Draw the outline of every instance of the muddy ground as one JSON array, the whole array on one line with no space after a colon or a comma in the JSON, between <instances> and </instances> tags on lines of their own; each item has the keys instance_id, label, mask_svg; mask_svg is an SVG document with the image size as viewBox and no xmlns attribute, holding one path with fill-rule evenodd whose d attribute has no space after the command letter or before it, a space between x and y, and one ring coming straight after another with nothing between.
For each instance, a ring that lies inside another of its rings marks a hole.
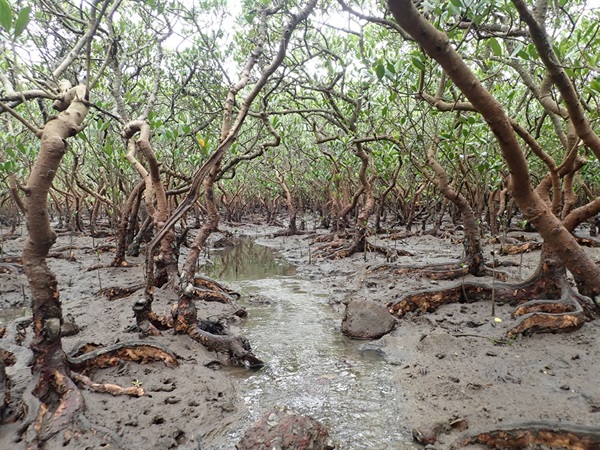
<instances>
[{"instance_id":1,"label":"muddy ground","mask_svg":"<svg viewBox=\"0 0 600 450\"><path fill-rule=\"evenodd\" d=\"M514 324L511 306L497 304L493 315L491 303L446 305L434 313L401 318L393 332L376 341L364 342L364 346L378 351L393 370L394 380L404 398L403 416L397 418L398 428L439 435L435 448L444 449L464 433L535 421L600 426L600 348L600 325L595 321L572 333L534 335L505 342L504 335ZM123 386L142 385L146 395L137 398L85 392L86 418L99 430L112 429L120 439L122 449L222 448L229 429L240 424L245 411L234 380L222 366L227 363L222 356L209 352L185 336L165 335L156 339L180 356L180 366L171 370L160 363L141 365L131 363L91 373L93 381L115 383ZM109 264L114 254L97 250L113 243L111 238L99 239L63 232L51 251L66 255L73 251L74 260L52 258L48 261L58 277L65 314L71 314L82 331L63 340L66 350L83 341L106 344L138 338L128 330L134 322L131 306L141 295L141 291L122 299L110 301L98 294L99 288L126 287L143 282L142 257L128 259L138 265L131 268L106 268L88 271L89 267ZM341 319L345 302L352 298L366 298L387 304L410 290L443 286L453 282L433 281L419 275L395 276L371 269L387 261L377 253L359 254L343 260L332 261L313 258L317 245L304 236L269 238L276 228L263 225L226 224L221 228L235 230L237 235L255 236L260 244L277 248L288 261L297 266L299 274L328 289L334 313ZM395 263L431 263L457 261L462 251L459 232L440 238L424 235L397 241L371 240L414 253L415 257L400 257ZM29 295L26 280L15 265L0 274L0 320L9 327L9 336L0 340L0 347L13 348L14 318L28 313ZM537 266L539 251L524 255L499 257L518 264L504 269L516 281L527 277ZM52 440L48 448L96 448L98 441L94 433L86 432L66 440L61 436ZM30 379L30 368L20 363L9 368L15 405ZM212 303L199 306L201 316L232 321L236 306ZM24 443L14 442L19 423L0 425L0 448L25 449ZM2 256L19 256L24 240L22 236L11 238L3 229ZM154 307L158 311L167 311L174 298L158 292ZM487 245L486 256L498 251L497 245ZM600 250L589 249L595 258L600 260ZM21 350L21 361L27 361L27 350ZM215 233L213 242L223 237ZM225 444L233 449L235 442Z\"/></svg>"}]
</instances>

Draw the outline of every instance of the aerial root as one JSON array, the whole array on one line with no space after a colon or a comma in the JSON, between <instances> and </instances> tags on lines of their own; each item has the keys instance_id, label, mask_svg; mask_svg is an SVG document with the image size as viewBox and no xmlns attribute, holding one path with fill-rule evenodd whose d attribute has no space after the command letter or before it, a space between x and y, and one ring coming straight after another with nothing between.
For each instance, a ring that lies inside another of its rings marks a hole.
<instances>
[{"instance_id":1,"label":"aerial root","mask_svg":"<svg viewBox=\"0 0 600 450\"><path fill-rule=\"evenodd\" d=\"M484 445L491 449L506 449L529 448L535 446L543 446L547 448L565 448L581 450L594 450L600 448L600 427L583 426L560 423L540 423L534 422L497 429L463 437L453 444L452 448L459 449L469 445Z\"/></svg>"}]
</instances>

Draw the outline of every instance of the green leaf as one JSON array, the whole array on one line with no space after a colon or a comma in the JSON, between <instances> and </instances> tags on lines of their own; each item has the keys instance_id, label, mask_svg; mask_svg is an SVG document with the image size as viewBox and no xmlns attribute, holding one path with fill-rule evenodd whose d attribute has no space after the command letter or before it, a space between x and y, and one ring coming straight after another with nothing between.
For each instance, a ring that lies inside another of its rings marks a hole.
<instances>
[{"instance_id":1,"label":"green leaf","mask_svg":"<svg viewBox=\"0 0 600 450\"><path fill-rule=\"evenodd\" d=\"M538 59L539 56L536 48L534 44L533 43L529 43L527 47L527 51L529 54L531 59ZM554 46L555 50L557 49L556 45L555 47Z\"/></svg>"},{"instance_id":2,"label":"green leaf","mask_svg":"<svg viewBox=\"0 0 600 450\"><path fill-rule=\"evenodd\" d=\"M502 49L497 39L495 38L491 38L488 40L488 44L489 44L492 51L496 56L501 56L502 54Z\"/></svg>"},{"instance_id":3,"label":"green leaf","mask_svg":"<svg viewBox=\"0 0 600 450\"><path fill-rule=\"evenodd\" d=\"M385 73L385 68L383 64L381 63L380 63L376 66L375 67L375 72L379 80L380 80L384 77Z\"/></svg>"},{"instance_id":4,"label":"green leaf","mask_svg":"<svg viewBox=\"0 0 600 450\"><path fill-rule=\"evenodd\" d=\"M597 92L598 93L600 93L600 78L596 78L590 82L590 88Z\"/></svg>"},{"instance_id":5,"label":"green leaf","mask_svg":"<svg viewBox=\"0 0 600 450\"><path fill-rule=\"evenodd\" d=\"M419 57L415 56L412 56L411 61L412 59L412 64L418 69L422 71L426 70L425 69L425 65L424 64Z\"/></svg>"},{"instance_id":6,"label":"green leaf","mask_svg":"<svg viewBox=\"0 0 600 450\"><path fill-rule=\"evenodd\" d=\"M10 31L12 23L12 13L11 8L7 0L0 0L0 24L6 32Z\"/></svg>"},{"instance_id":7,"label":"green leaf","mask_svg":"<svg viewBox=\"0 0 600 450\"><path fill-rule=\"evenodd\" d=\"M13 33L15 38L18 38L26 28L30 21L30 17L31 7L27 6L29 7L22 8L15 22L14 29Z\"/></svg>"}]
</instances>

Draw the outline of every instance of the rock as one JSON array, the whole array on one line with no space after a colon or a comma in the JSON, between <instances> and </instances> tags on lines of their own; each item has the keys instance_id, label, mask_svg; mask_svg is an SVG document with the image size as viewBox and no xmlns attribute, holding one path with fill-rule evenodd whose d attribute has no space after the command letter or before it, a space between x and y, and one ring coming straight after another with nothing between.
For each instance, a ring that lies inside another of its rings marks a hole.
<instances>
[{"instance_id":1,"label":"rock","mask_svg":"<svg viewBox=\"0 0 600 450\"><path fill-rule=\"evenodd\" d=\"M244 435L241 440L236 446L236 450L270 450L274 449L289 450L331 450L335 448L328 436L328 430L318 422L310 417L294 414L287 410L275 409L263 415Z\"/></svg>"},{"instance_id":2,"label":"rock","mask_svg":"<svg viewBox=\"0 0 600 450\"><path fill-rule=\"evenodd\" d=\"M348 336L357 339L377 339L392 331L395 327L396 321L384 305L371 301L359 299L352 300L347 304L341 327L342 332Z\"/></svg>"}]
</instances>

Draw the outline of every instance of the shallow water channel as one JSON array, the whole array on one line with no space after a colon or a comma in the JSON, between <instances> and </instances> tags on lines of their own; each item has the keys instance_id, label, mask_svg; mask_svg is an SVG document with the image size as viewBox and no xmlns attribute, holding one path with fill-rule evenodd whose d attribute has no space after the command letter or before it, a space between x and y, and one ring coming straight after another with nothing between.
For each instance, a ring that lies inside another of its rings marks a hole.
<instances>
[{"instance_id":1,"label":"shallow water channel","mask_svg":"<svg viewBox=\"0 0 600 450\"><path fill-rule=\"evenodd\" d=\"M375 353L358 351L362 342L349 340L339 332L339 316L327 302L327 285L301 278L273 249L258 245L249 239L216 257L210 275L235 287L245 294L240 301L248 311L249 317L242 326L242 332L251 342L256 355L268 363L261 371L236 370L231 373L239 379L238 388L247 408L243 427L230 431L221 449L232 449L243 431L261 415L276 406L284 406L296 413L307 414L318 420L328 428L333 439L340 450L371 449L394 449L401 450L418 448L401 423L402 396L393 383L389 366ZM256 301L251 294L258 294L264 302Z\"/></svg>"}]
</instances>

